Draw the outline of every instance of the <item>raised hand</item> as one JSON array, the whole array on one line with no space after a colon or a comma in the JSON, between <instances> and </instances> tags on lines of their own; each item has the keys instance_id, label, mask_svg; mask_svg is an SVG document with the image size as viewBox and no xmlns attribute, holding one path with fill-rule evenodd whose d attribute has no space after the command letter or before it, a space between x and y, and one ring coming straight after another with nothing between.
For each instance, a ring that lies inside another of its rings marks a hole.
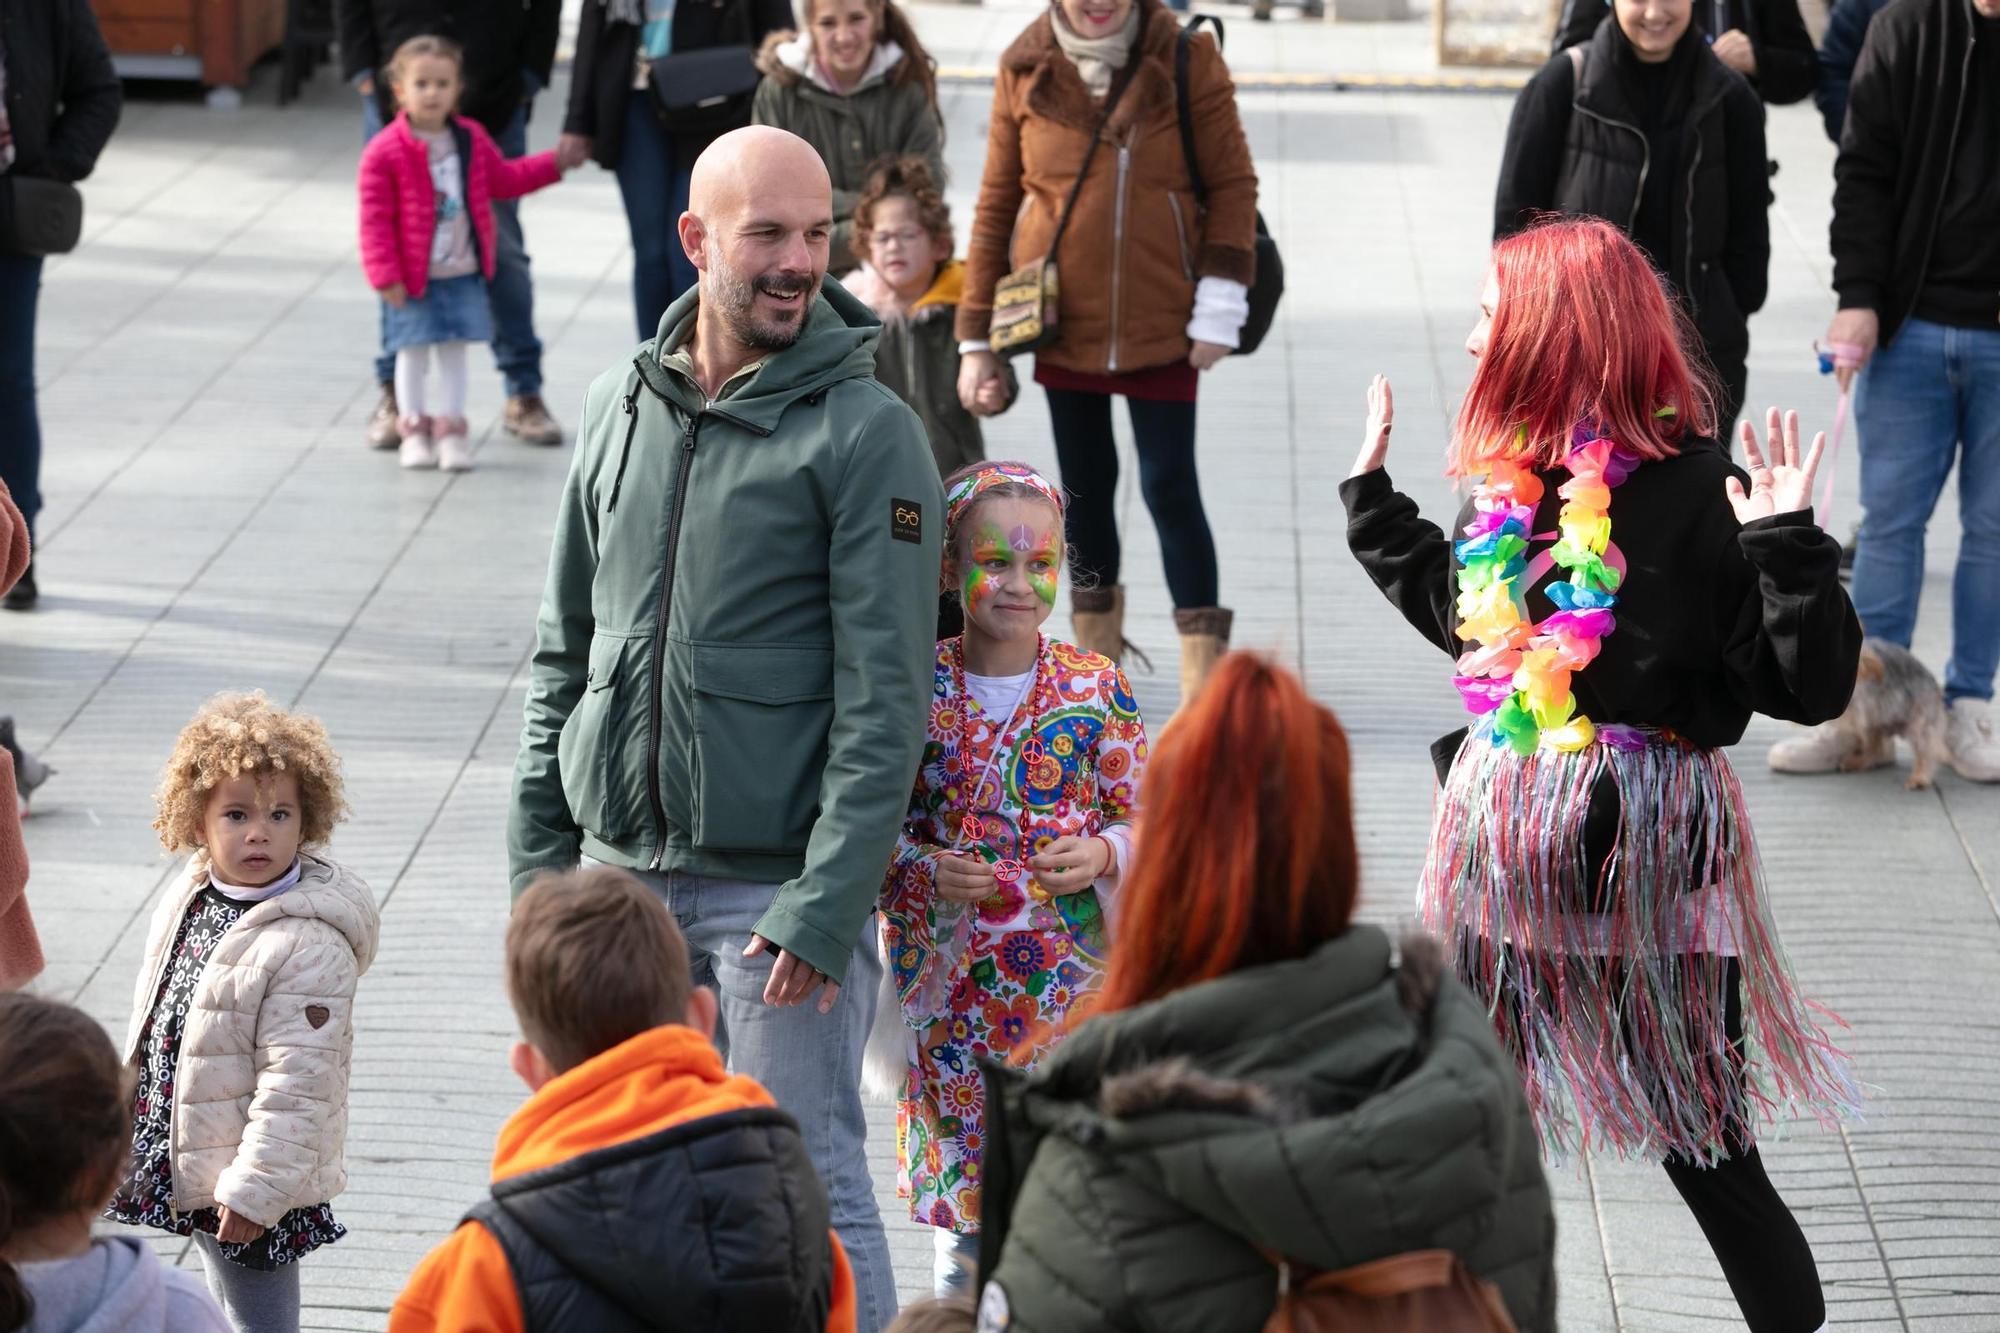
<instances>
[{"instance_id":1,"label":"raised hand","mask_svg":"<svg viewBox=\"0 0 2000 1333\"><path fill-rule=\"evenodd\" d=\"M1726 481L1726 491L1740 524L1775 515L1810 510L1814 480L1826 446L1825 432L1816 433L1809 455L1801 462L1799 451L1799 424L1797 411L1780 412L1774 407L1767 412L1765 448L1759 448L1754 427L1748 420L1742 424L1742 442L1751 482L1748 493L1734 475ZM1770 462L1766 450L1781 461Z\"/></svg>"},{"instance_id":2,"label":"raised hand","mask_svg":"<svg viewBox=\"0 0 2000 1333\"><path fill-rule=\"evenodd\" d=\"M1369 412L1362 446L1349 477L1380 469L1384 464L1393 420L1393 396L1390 382L1379 373L1373 378L1367 392Z\"/></svg>"}]
</instances>

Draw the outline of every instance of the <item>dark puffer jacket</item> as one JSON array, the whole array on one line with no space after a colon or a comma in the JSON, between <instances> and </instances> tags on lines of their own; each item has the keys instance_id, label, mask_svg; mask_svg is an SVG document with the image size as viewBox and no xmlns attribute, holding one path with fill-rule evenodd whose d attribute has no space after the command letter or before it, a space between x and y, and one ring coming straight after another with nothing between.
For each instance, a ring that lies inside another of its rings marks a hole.
<instances>
[{"instance_id":1,"label":"dark puffer jacket","mask_svg":"<svg viewBox=\"0 0 2000 1333\"><path fill-rule=\"evenodd\" d=\"M1763 108L1744 80L1713 57L1690 28L1667 76L1684 82L1673 93L1681 112L1648 131L1626 75L1635 60L1616 22L1606 22L1581 52L1581 81L1577 76L1577 53L1558 54L1524 87L1511 118L1496 195L1495 239L1527 227L1541 210L1600 217L1624 229L1645 247L1649 231L1666 238L1665 252L1648 254L1678 292L1735 404L1725 404L1723 415L1733 417L1744 388L1749 315L1761 308L1767 295L1770 245ZM1674 177L1663 189L1655 174L1663 155L1671 155ZM1655 152L1656 135L1674 135L1663 151ZM1652 201L1647 220L1659 224L1641 227L1641 210Z\"/></svg>"},{"instance_id":2,"label":"dark puffer jacket","mask_svg":"<svg viewBox=\"0 0 2000 1333\"><path fill-rule=\"evenodd\" d=\"M776 1107L750 1107L690 1121L638 1140L599 1149L556 1165L496 1182L491 1196L467 1215L492 1233L507 1256L527 1333L585 1330L595 1333L670 1333L733 1329L778 1333L822 1333L831 1304L832 1261L829 1206L792 1119Z\"/></svg>"},{"instance_id":3,"label":"dark puffer jacket","mask_svg":"<svg viewBox=\"0 0 2000 1333\"><path fill-rule=\"evenodd\" d=\"M1499 1289L1522 1333L1555 1329L1554 1219L1533 1122L1517 1077L1479 1005L1452 979L1440 976L1435 944L1406 940L1404 966L1394 967L1385 933L1359 925L1306 958L1247 970L1082 1025L1033 1076L988 1069L983 1310L1006 1310L1010 1333L1123 1330L1165 1333L1256 1333L1275 1308L1277 1273L1260 1249L1319 1270L1335 1270L1414 1250L1446 1247Z\"/></svg>"}]
</instances>

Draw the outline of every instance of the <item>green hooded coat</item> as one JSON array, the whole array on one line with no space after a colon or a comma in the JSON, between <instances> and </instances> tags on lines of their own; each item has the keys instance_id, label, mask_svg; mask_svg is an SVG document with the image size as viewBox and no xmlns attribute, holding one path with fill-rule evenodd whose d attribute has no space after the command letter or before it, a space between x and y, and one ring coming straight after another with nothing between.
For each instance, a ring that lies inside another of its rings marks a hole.
<instances>
[{"instance_id":1,"label":"green hooded coat","mask_svg":"<svg viewBox=\"0 0 2000 1333\"><path fill-rule=\"evenodd\" d=\"M691 336L699 291L678 299L632 361L593 382L560 505L537 633L508 825L509 873L516 895L541 871L574 867L581 853L622 868L670 870L781 885L756 932L839 981L874 905L916 772L929 707L943 517L940 484L919 419L872 376L880 325L866 307L827 279L800 338L707 403L699 386L659 357Z\"/></svg>"},{"instance_id":2,"label":"green hooded coat","mask_svg":"<svg viewBox=\"0 0 2000 1333\"><path fill-rule=\"evenodd\" d=\"M1555 1224L1534 1124L1516 1073L1476 1000L1445 975L1431 941L1406 941L1404 966L1392 967L1389 939L1376 928L1357 925L1307 958L1248 969L1081 1025L1032 1076L989 1067L982 1270L990 1273L980 1324L1014 1333L1083 1333L1084 1329L1164 1333L1258 1333L1274 1309L1278 1273L1263 1251L1324 1272L1416 1250L1446 1248L1498 1288L1522 1333L1553 1333Z\"/></svg>"}]
</instances>

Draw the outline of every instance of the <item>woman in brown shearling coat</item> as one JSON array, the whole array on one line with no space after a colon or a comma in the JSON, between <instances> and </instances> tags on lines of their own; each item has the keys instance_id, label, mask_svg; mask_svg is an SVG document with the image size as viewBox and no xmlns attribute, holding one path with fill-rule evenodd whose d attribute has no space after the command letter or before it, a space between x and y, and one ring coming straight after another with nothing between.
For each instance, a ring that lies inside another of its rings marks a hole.
<instances>
[{"instance_id":1,"label":"woman in brown shearling coat","mask_svg":"<svg viewBox=\"0 0 2000 1333\"><path fill-rule=\"evenodd\" d=\"M1139 460L1141 489L1158 530L1182 645L1182 696L1192 695L1226 646L1231 612L1219 606L1214 542L1202 507L1194 458L1197 377L1235 347L1255 269L1256 179L1227 68L1214 42L1196 38L1190 50L1189 87L1197 160L1209 195L1205 211L1196 202L1179 131L1174 69L1178 22L1157 0L1056 0L1002 54L957 326L961 401L977 412L980 386L1003 372L986 343L995 285L1010 270L1044 256L1110 94L1126 82L1080 190L1056 260L1061 281L1055 341L1036 352L1035 380L1046 389L1063 483L1072 496L1067 529L1077 577L1073 618L1078 645L1116 660L1123 645L1120 551L1113 504L1118 469L1109 402L1114 394L1127 398Z\"/></svg>"}]
</instances>

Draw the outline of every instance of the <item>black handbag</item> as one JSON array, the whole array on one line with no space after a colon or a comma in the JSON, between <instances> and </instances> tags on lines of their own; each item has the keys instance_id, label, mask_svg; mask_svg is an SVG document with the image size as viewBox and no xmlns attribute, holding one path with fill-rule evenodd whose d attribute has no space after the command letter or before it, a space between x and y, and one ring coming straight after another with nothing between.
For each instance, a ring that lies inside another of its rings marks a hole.
<instances>
[{"instance_id":1,"label":"black handbag","mask_svg":"<svg viewBox=\"0 0 2000 1333\"><path fill-rule=\"evenodd\" d=\"M67 253L75 248L81 235L84 198L74 185L44 178L11 174L0 175L0 185L6 195L4 218L0 218L0 247L20 255L39 257Z\"/></svg>"},{"instance_id":2,"label":"black handbag","mask_svg":"<svg viewBox=\"0 0 2000 1333\"><path fill-rule=\"evenodd\" d=\"M648 83L656 115L665 130L675 134L711 134L724 132L750 123L752 97L762 77L756 67L754 49L747 44L719 46L669 54L651 61Z\"/></svg>"},{"instance_id":3,"label":"black handbag","mask_svg":"<svg viewBox=\"0 0 2000 1333\"><path fill-rule=\"evenodd\" d=\"M1284 287L1284 266L1278 247L1260 210L1256 214L1255 277L1248 290L1249 314L1239 333L1239 343L1233 354L1246 355L1255 352L1271 328ZM1177 115L1183 151L1198 206L1206 210L1208 194L1197 160L1188 82L1189 50L1195 33L1204 23L1214 27L1218 51L1223 44L1223 24L1211 14L1192 18L1179 32L1175 57Z\"/></svg>"}]
</instances>

